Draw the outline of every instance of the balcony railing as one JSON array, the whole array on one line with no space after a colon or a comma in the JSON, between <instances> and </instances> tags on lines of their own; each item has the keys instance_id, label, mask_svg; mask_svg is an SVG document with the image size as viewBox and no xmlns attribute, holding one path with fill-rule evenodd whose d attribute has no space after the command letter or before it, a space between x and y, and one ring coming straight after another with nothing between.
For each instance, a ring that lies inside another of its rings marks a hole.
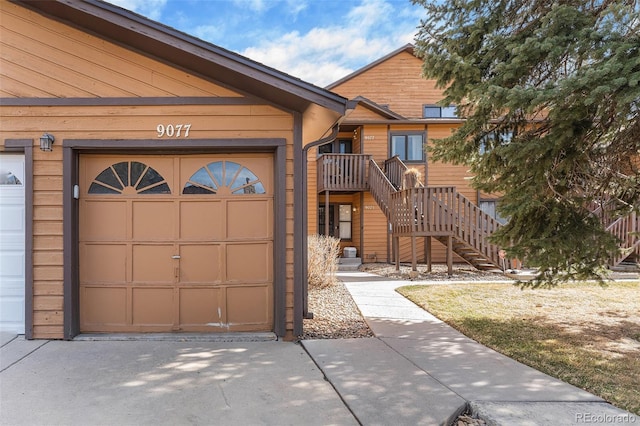
<instances>
[{"instance_id":1,"label":"balcony railing","mask_svg":"<svg viewBox=\"0 0 640 426\"><path fill-rule=\"evenodd\" d=\"M368 190L368 173L369 161L372 155L358 154L323 154L317 158L317 166L318 192L329 191L363 191Z\"/></svg>"}]
</instances>

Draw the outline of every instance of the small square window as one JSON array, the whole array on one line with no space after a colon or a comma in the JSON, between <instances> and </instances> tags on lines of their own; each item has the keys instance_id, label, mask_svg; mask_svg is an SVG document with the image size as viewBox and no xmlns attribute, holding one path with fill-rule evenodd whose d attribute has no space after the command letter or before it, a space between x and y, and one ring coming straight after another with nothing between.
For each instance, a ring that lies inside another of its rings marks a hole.
<instances>
[{"instance_id":1,"label":"small square window","mask_svg":"<svg viewBox=\"0 0 640 426\"><path fill-rule=\"evenodd\" d=\"M450 106L446 107L442 107L441 110L441 117L444 118L456 118L458 117L457 112L457 108L454 106Z\"/></svg>"},{"instance_id":2,"label":"small square window","mask_svg":"<svg viewBox=\"0 0 640 426\"><path fill-rule=\"evenodd\" d=\"M441 108L437 106L425 106L424 109L423 118L441 118Z\"/></svg>"}]
</instances>

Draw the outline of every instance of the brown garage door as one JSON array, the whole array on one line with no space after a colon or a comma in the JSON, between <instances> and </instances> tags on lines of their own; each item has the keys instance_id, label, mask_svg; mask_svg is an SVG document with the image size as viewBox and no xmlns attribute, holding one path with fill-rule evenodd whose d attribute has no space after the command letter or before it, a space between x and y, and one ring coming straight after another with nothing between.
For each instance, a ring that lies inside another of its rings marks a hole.
<instances>
[{"instance_id":1,"label":"brown garage door","mask_svg":"<svg viewBox=\"0 0 640 426\"><path fill-rule=\"evenodd\" d=\"M273 330L273 156L266 154L240 154L236 155L180 156L80 156L80 229L79 246L80 282L80 324L82 332L253 331Z\"/></svg>"}]
</instances>

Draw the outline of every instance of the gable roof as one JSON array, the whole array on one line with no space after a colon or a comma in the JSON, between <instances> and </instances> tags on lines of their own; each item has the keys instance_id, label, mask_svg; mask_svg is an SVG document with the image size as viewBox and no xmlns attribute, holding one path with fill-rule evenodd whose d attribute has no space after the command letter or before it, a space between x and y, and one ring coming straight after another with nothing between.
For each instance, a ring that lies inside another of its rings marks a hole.
<instances>
[{"instance_id":1,"label":"gable roof","mask_svg":"<svg viewBox=\"0 0 640 426\"><path fill-rule=\"evenodd\" d=\"M347 99L332 92L279 71L235 53L101 0L9 0L14 3L117 43L147 54L158 59L197 73L204 77L265 100L289 110L303 112L312 104L316 104L341 114L346 112L348 105Z\"/></svg>"},{"instance_id":2,"label":"gable roof","mask_svg":"<svg viewBox=\"0 0 640 426\"><path fill-rule=\"evenodd\" d=\"M325 87L326 89L330 90L351 79L382 63L395 56L403 52L409 53L415 56L414 50L414 46L410 43L398 49L371 63L336 81L332 83Z\"/></svg>"},{"instance_id":3,"label":"gable roof","mask_svg":"<svg viewBox=\"0 0 640 426\"><path fill-rule=\"evenodd\" d=\"M407 119L401 115L394 112L388 108L378 104L373 101L362 96L359 96L355 98L354 97L353 101L375 113L379 115L383 118L401 120Z\"/></svg>"}]
</instances>

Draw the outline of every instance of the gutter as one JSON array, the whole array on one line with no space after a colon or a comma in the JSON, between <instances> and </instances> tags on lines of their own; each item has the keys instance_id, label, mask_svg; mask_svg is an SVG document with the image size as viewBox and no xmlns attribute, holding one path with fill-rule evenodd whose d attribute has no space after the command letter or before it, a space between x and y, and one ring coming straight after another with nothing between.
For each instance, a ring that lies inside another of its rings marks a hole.
<instances>
[{"instance_id":1,"label":"gutter","mask_svg":"<svg viewBox=\"0 0 640 426\"><path fill-rule=\"evenodd\" d=\"M330 134L306 145L302 150L303 157L302 168L302 174L304 177L302 184L302 200L305 211L308 204L308 184L307 180L308 174L308 166L307 162L309 149L335 140L338 135L340 126L349 114L356 108L358 101L354 100L347 100L345 114L341 117L332 125ZM304 248L302 256L303 257L302 274L302 290L303 308L302 315L303 319L313 319L313 313L309 312L308 305L308 213L303 215L302 222L303 231L302 242Z\"/></svg>"},{"instance_id":2,"label":"gutter","mask_svg":"<svg viewBox=\"0 0 640 426\"><path fill-rule=\"evenodd\" d=\"M339 132L340 124L344 117L342 117L331 127L331 133L327 136L307 144L303 149L303 156L304 160L302 164L304 180L303 181L303 205L308 207L308 184L307 180L308 166L308 150L313 147L319 146L332 141L336 139ZM303 269L302 273L303 283L302 288L303 310L303 319L313 319L313 313L309 312L308 305L308 214L303 215L303 227L304 231L302 237L304 250L303 251Z\"/></svg>"}]
</instances>

